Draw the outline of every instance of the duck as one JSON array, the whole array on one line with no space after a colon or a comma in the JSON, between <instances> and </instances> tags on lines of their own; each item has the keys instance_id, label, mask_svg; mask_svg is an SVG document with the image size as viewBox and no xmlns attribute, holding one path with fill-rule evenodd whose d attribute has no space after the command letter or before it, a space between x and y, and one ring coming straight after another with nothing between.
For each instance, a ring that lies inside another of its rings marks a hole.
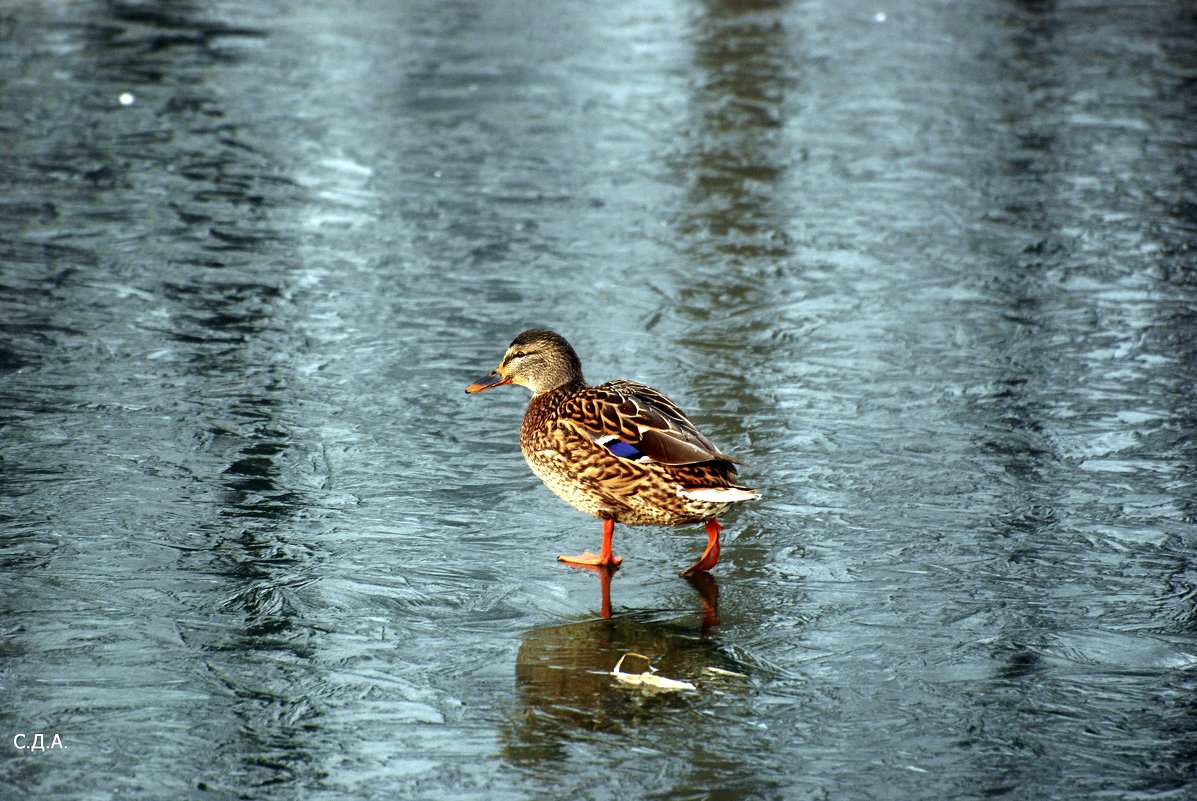
<instances>
[{"instance_id":1,"label":"duck","mask_svg":"<svg viewBox=\"0 0 1197 801\"><path fill-rule=\"evenodd\" d=\"M616 523L633 526L704 523L708 541L702 556L681 575L705 573L717 564L720 554L721 516L740 503L758 498L758 490L736 484L737 468L745 464L717 448L673 401L649 386L625 378L589 386L583 375L581 362L574 348L560 335L543 327L522 331L509 345L495 370L465 388L466 393L478 393L511 384L524 387L532 393L520 426L519 444L526 463L551 491L574 507L602 521L602 541L598 555L587 550L577 556L558 556L560 562L576 567L616 569L623 559L613 554L612 542Z\"/></svg>"}]
</instances>

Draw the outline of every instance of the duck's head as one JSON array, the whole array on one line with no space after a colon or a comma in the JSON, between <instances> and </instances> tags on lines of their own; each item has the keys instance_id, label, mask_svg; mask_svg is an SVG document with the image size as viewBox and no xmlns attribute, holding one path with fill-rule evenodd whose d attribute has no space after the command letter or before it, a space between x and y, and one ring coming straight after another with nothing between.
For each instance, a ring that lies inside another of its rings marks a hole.
<instances>
[{"instance_id":1,"label":"duck's head","mask_svg":"<svg viewBox=\"0 0 1197 801\"><path fill-rule=\"evenodd\" d=\"M547 392L576 381L583 381L580 361L573 349L564 338L547 329L529 329L518 335L508 348L497 368L488 375L466 387L466 393L475 393L506 384L517 384L528 388L535 394Z\"/></svg>"}]
</instances>

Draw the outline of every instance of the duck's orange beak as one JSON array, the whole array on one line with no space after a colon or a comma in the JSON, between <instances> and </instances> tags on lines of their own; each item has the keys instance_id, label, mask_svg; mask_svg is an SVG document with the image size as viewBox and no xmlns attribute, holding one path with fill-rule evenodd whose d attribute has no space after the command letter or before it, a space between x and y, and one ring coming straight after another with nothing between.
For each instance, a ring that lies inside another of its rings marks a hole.
<instances>
[{"instance_id":1,"label":"duck's orange beak","mask_svg":"<svg viewBox=\"0 0 1197 801\"><path fill-rule=\"evenodd\" d=\"M486 376L472 383L465 388L466 393L476 393L499 386L511 383L511 379L506 377L497 369Z\"/></svg>"}]
</instances>

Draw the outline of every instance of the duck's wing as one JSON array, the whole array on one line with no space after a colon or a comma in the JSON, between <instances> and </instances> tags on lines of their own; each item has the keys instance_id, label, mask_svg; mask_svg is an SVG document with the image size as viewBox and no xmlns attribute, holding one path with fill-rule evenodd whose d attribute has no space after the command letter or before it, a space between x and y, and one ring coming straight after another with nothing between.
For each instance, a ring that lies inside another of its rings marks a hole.
<instances>
[{"instance_id":1,"label":"duck's wing","mask_svg":"<svg viewBox=\"0 0 1197 801\"><path fill-rule=\"evenodd\" d=\"M588 388L573 395L561 407L561 423L582 429L595 443L604 447L615 456L636 461L651 461L673 465L683 465L714 461L744 464L723 453L699 431L679 407L661 393L643 384L625 380L617 380Z\"/></svg>"}]
</instances>

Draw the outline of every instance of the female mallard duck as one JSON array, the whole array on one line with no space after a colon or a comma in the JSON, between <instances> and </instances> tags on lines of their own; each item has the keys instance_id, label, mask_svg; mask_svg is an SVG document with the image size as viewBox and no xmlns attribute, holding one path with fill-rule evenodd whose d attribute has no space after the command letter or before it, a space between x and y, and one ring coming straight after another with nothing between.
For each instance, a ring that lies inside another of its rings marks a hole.
<instances>
[{"instance_id":1,"label":"female mallard duck","mask_svg":"<svg viewBox=\"0 0 1197 801\"><path fill-rule=\"evenodd\" d=\"M705 521L708 543L703 555L684 574L710 570L718 561L721 525L717 519L736 503L757 497L757 491L734 484L737 460L719 451L670 399L646 385L621 379L590 387L584 380L578 355L564 338L546 329L530 329L518 335L494 372L465 388L468 394L507 384L523 385L533 392L519 432L522 453L534 473L557 495L575 507L603 520L602 551L558 559L578 566L616 567L623 559L611 553L615 522L631 525L672 525Z\"/></svg>"}]
</instances>

